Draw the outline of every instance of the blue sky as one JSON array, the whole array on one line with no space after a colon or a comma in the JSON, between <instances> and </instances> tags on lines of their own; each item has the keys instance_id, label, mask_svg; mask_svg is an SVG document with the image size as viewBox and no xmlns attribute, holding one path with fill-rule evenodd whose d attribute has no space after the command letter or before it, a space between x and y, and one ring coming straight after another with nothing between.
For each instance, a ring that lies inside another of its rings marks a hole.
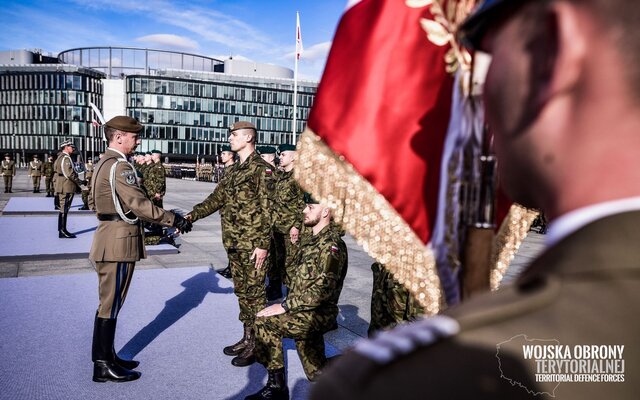
<instances>
[{"instance_id":1,"label":"blue sky","mask_svg":"<svg viewBox=\"0 0 640 400\"><path fill-rule=\"evenodd\" d=\"M293 68L295 44L295 12L300 12L304 52L299 64L300 78L319 80L336 27L346 5L346 0L193 0L189 1L169 0L79 0L23 1L5 0L0 11L0 22L2 29L0 36L0 50L37 48L54 54L70 48L110 45L167 49L199 54L220 58L231 56Z\"/></svg>"}]
</instances>

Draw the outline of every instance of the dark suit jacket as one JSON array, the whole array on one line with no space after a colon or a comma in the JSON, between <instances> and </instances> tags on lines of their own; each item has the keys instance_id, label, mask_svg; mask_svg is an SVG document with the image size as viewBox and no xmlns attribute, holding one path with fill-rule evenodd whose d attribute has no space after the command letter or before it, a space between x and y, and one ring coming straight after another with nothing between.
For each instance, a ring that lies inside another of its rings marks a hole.
<instances>
[{"instance_id":1,"label":"dark suit jacket","mask_svg":"<svg viewBox=\"0 0 640 400\"><path fill-rule=\"evenodd\" d=\"M370 357L354 351L349 352L327 369L312 391L311 399L473 399L552 398L546 394L534 397L532 392L550 392L560 399L616 399L639 398L640 387L640 212L630 212L604 218L586 226L562 240L539 257L514 285L476 298L444 313L458 322L460 329L458 334L426 344L413 343L413 349L406 354L406 333L403 352L398 344L392 360L375 363ZM538 368L533 360L525 360L522 346L527 343L534 344L591 345L624 345L624 383L538 383L535 377ZM553 340L549 342L529 341L534 339Z\"/></svg>"}]
</instances>

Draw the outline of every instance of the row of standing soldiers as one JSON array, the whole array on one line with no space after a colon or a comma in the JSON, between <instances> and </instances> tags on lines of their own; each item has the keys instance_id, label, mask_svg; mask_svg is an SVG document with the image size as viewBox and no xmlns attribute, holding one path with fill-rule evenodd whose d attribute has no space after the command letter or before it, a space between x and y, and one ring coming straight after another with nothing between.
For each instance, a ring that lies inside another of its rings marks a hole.
<instances>
[{"instance_id":1,"label":"row of standing soldiers","mask_svg":"<svg viewBox=\"0 0 640 400\"><path fill-rule=\"evenodd\" d=\"M161 153L158 149L147 152L135 152L133 158L133 163L139 184L143 191L156 207L164 208L163 200L166 193L166 172L161 160ZM145 245L156 245L164 241L173 244L172 238L165 235L165 232L161 226L156 224L146 224L145 227L150 231L145 237Z\"/></svg>"},{"instance_id":2,"label":"row of standing soldiers","mask_svg":"<svg viewBox=\"0 0 640 400\"><path fill-rule=\"evenodd\" d=\"M32 179L33 187L33 193L40 193L41 179L44 175L45 178L47 197L52 197L54 192L53 181L54 174L53 163L53 157L49 156L46 162L39 161L38 155L33 155L33 160L27 164L28 174ZM4 183L4 193L12 193L13 178L16 174L16 165L9 154L5 152L4 157L0 165L0 173L3 177Z\"/></svg>"}]
</instances>

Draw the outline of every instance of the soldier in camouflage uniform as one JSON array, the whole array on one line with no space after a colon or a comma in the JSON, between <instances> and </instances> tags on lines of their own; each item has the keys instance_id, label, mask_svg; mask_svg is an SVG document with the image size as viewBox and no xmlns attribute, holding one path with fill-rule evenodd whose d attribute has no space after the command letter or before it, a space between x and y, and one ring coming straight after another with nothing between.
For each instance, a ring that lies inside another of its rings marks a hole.
<instances>
[{"instance_id":1,"label":"soldier in camouflage uniform","mask_svg":"<svg viewBox=\"0 0 640 400\"><path fill-rule=\"evenodd\" d=\"M373 287L371 301L371 319L368 331L370 337L378 330L392 328L402 321L412 321L423 314L423 309L406 288L396 280L390 272L383 265L377 262L372 264L371 268L373 272Z\"/></svg>"},{"instance_id":2,"label":"soldier in camouflage uniform","mask_svg":"<svg viewBox=\"0 0 640 400\"><path fill-rule=\"evenodd\" d=\"M166 193L166 174L163 166L161 162L161 152L158 150L151 150L151 163L147 164L144 182L147 195L154 205L163 209L163 198ZM155 224L148 224L147 227L149 234L145 236L145 244L150 245L156 245L160 243L164 237L164 234L162 226Z\"/></svg>"},{"instance_id":3,"label":"soldier in camouflage uniform","mask_svg":"<svg viewBox=\"0 0 640 400\"><path fill-rule=\"evenodd\" d=\"M295 338L296 347L306 375L311 380L316 380L326 362L323 334L337 327L338 301L347 271L348 258L346 245L330 226L331 218L330 209L325 205L316 203L308 196L308 203L304 210L304 224L311 228L311 234L303 237L295 274L291 278L291 287L286 299L280 304L275 304L260 311L256 319L257 356L259 362L267 368L268 378L266 386L258 392L245 399L289 399L289 394L286 382L282 338Z\"/></svg>"},{"instance_id":4,"label":"soldier in camouflage uniform","mask_svg":"<svg viewBox=\"0 0 640 400\"><path fill-rule=\"evenodd\" d=\"M235 163L236 154L231 151L230 145L223 145L222 148L220 157L223 165L223 169L217 184L222 184L223 180L230 175ZM229 215L221 211L221 226L224 249L228 252L229 248L226 244L230 244L229 236L225 228L230 224ZM228 279L232 278L231 264L229 262L226 268L218 272L219 274Z\"/></svg>"},{"instance_id":5,"label":"soldier in camouflage uniform","mask_svg":"<svg viewBox=\"0 0 640 400\"><path fill-rule=\"evenodd\" d=\"M254 323L256 313L263 308L266 303L264 286L266 271L263 264L268 256L271 235L270 208L267 182L274 172L274 168L262 160L255 151L256 129L252 123L240 121L233 124L230 128L229 142L233 151L237 152L241 162L234 166L233 170L205 201L195 206L187 217L194 222L221 209L223 220L229 219L230 224L224 228L228 235L226 245L233 274L234 290L239 302L240 313L239 318L244 326L244 335L240 341L224 348L224 353L235 357L231 363L236 366L246 366L255 362L254 350L255 346Z\"/></svg>"},{"instance_id":6,"label":"soldier in camouflage uniform","mask_svg":"<svg viewBox=\"0 0 640 400\"><path fill-rule=\"evenodd\" d=\"M86 186L82 188L82 197L83 205L79 210L89 210L88 200L90 196L91 186L91 180L93 175L94 169L93 161L90 158L85 165L85 179L87 182Z\"/></svg>"},{"instance_id":7,"label":"soldier in camouflage uniform","mask_svg":"<svg viewBox=\"0 0 640 400\"><path fill-rule=\"evenodd\" d=\"M53 156L48 156L48 160L44 162L43 167L43 174L45 177L45 184L47 193L46 197L53 197L54 190L53 179L54 175L53 160Z\"/></svg>"},{"instance_id":8,"label":"soldier in camouflage uniform","mask_svg":"<svg viewBox=\"0 0 640 400\"><path fill-rule=\"evenodd\" d=\"M268 163L274 167L276 167L276 150L274 147L270 146L259 146L257 149L258 153L259 153L261 158Z\"/></svg>"},{"instance_id":9,"label":"soldier in camouflage uniform","mask_svg":"<svg viewBox=\"0 0 640 400\"><path fill-rule=\"evenodd\" d=\"M294 266L293 259L298 244L298 240L303 224L303 217L302 212L305 206L304 199L304 193L293 177L293 170L296 157L296 147L289 144L284 144L279 146L281 172L277 174L273 213L273 228L274 242L273 251L276 255L275 262L270 271L269 278L274 280L279 286L282 280L289 287ZM267 294L269 300L269 290L267 288Z\"/></svg>"}]
</instances>

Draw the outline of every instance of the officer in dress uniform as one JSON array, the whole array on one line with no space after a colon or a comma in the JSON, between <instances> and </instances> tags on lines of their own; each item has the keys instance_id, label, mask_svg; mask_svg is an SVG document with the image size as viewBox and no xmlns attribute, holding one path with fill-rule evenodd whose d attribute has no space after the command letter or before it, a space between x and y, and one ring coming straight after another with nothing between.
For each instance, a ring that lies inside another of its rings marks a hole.
<instances>
[{"instance_id":1,"label":"officer in dress uniform","mask_svg":"<svg viewBox=\"0 0 640 400\"><path fill-rule=\"evenodd\" d=\"M55 187L55 191L58 198L58 207L59 212L58 221L58 226L59 238L76 238L76 236L67 230L67 223L68 213L71 206L74 195L77 189L84 183L79 178L74 168L71 156L75 149L75 146L71 140L66 140L60 145L61 151L54 165L54 173L56 174Z\"/></svg>"},{"instance_id":2,"label":"officer in dress uniform","mask_svg":"<svg viewBox=\"0 0 640 400\"><path fill-rule=\"evenodd\" d=\"M101 159L96 166L93 178L90 204L96 212L99 223L95 233L89 257L95 264L98 275L99 291L99 303L94 324L92 351L92 360L94 364L93 380L97 382L113 381L122 382L134 380L140 378L140 373L132 370L138 366L139 362L120 359L114 351L114 339L118 314L125 300L132 277L136 261L146 257L141 219L152 221L167 226L173 226L185 234L191 230L191 223L178 215L154 206L137 184L134 167L127 161L127 156L132 153L140 142L138 134L143 128L135 119L125 116L117 116L106 122L104 132L109 146Z\"/></svg>"},{"instance_id":3,"label":"officer in dress uniform","mask_svg":"<svg viewBox=\"0 0 640 400\"><path fill-rule=\"evenodd\" d=\"M45 184L47 193L46 197L53 197L54 193L54 188L53 181L54 173L53 156L48 156L47 160L43 164L43 174L45 177Z\"/></svg>"},{"instance_id":4,"label":"officer in dress uniform","mask_svg":"<svg viewBox=\"0 0 640 400\"><path fill-rule=\"evenodd\" d=\"M346 244L331 226L331 213L329 208L307 196L307 204L304 210L304 224L311 229L311 233L303 237L299 254L295 261L296 267L290 282L290 290L282 303L274 304L258 312L256 322L257 359L268 370L268 379L264 388L245 399L252 400L268 399L289 400L289 395L286 381L282 338L295 338L296 347L308 380L316 380L326 363L325 348L323 334L337 327L338 301L347 271L348 258Z\"/></svg>"},{"instance_id":5,"label":"officer in dress uniform","mask_svg":"<svg viewBox=\"0 0 640 400\"><path fill-rule=\"evenodd\" d=\"M93 162L90 158L85 165L85 180L87 181L86 185L82 189L82 197L83 205L79 210L89 210L89 200L90 194L91 184L94 168Z\"/></svg>"},{"instance_id":6,"label":"officer in dress uniform","mask_svg":"<svg viewBox=\"0 0 640 400\"><path fill-rule=\"evenodd\" d=\"M4 193L12 193L12 180L16 173L15 162L11 158L10 154L6 153L4 155L4 159L1 163L0 173L2 174L4 181L5 189Z\"/></svg>"},{"instance_id":7,"label":"officer in dress uniform","mask_svg":"<svg viewBox=\"0 0 640 400\"><path fill-rule=\"evenodd\" d=\"M37 155L33 155L33 160L29 163L28 167L29 171L28 175L32 178L33 188L33 193L40 193L40 185L41 177L43 173L43 163L39 160Z\"/></svg>"},{"instance_id":8,"label":"officer in dress uniform","mask_svg":"<svg viewBox=\"0 0 640 400\"><path fill-rule=\"evenodd\" d=\"M515 0L485 0L461 27L461 38L471 47L491 53L492 59L484 86L485 116L493 135L500 179L510 197L524 206L542 209L551 222L545 239L547 248L512 285L474 298L435 317L400 326L362 343L328 368L312 391L311 399L353 400L446 398L451 399L524 399L556 397L560 399L637 399L640 388L640 353L637 347L640 327L640 160L637 153L640 146L640 36L636 34L640 11L640 3L623 0L589 1L559 0L537 1ZM527 345L536 345L547 354L525 356Z\"/></svg>"},{"instance_id":9,"label":"officer in dress uniform","mask_svg":"<svg viewBox=\"0 0 640 400\"><path fill-rule=\"evenodd\" d=\"M227 250L233 273L234 292L238 298L240 313L239 318L244 327L243 336L238 342L224 348L223 353L233 357L232 366L247 366L255 362L254 350L255 346L254 325L256 313L266 305L265 288L266 269L264 263L268 256L271 236L270 194L271 188L267 184L274 172L274 167L264 161L255 151L255 144L257 133L255 126L249 122L240 121L231 125L229 139L231 150L238 154L240 162L235 165L229 177L220 182L211 195L201 203L195 206L186 217L194 222L219 210L223 213L221 219L229 218L231 223L225 229L228 234Z\"/></svg>"}]
</instances>

